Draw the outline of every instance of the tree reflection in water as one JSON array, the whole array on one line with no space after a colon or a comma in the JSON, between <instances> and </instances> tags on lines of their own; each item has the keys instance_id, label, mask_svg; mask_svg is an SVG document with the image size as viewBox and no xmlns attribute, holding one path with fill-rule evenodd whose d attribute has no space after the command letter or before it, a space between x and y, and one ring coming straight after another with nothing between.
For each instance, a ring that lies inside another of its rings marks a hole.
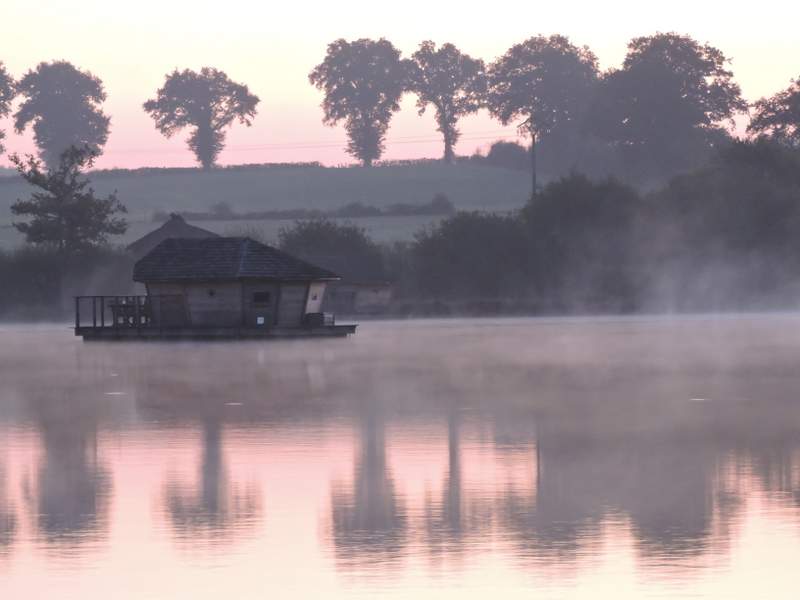
<instances>
[{"instance_id":1,"label":"tree reflection in water","mask_svg":"<svg viewBox=\"0 0 800 600\"><path fill-rule=\"evenodd\" d=\"M422 537L432 560L445 556L460 557L469 553L471 541L491 530L493 509L491 499L483 495L476 497L464 492L463 470L461 449L462 419L457 406L451 405L447 412L447 468L444 474L441 496L437 501L426 494L424 502L424 522L422 526Z\"/></svg>"},{"instance_id":2,"label":"tree reflection in water","mask_svg":"<svg viewBox=\"0 0 800 600\"><path fill-rule=\"evenodd\" d=\"M385 429L385 418L381 407L370 404L360 415L359 449L355 464L352 488L348 489L335 484L331 494L331 507L334 549L338 560L344 568L357 570L394 562L400 558L407 542L406 536L407 518L403 501L398 497L392 475L387 464Z\"/></svg>"},{"instance_id":3,"label":"tree reflection in water","mask_svg":"<svg viewBox=\"0 0 800 600\"><path fill-rule=\"evenodd\" d=\"M261 497L254 485L241 487L231 483L223 452L223 428L219 417L207 416L202 423L202 457L197 482L189 487L174 477L167 482L164 492L164 504L176 539L188 548L203 549L227 544L252 529L259 520L261 513Z\"/></svg>"},{"instance_id":4,"label":"tree reflection in water","mask_svg":"<svg viewBox=\"0 0 800 600\"><path fill-rule=\"evenodd\" d=\"M17 524L17 520L15 508L8 496L8 492L6 484L7 479L5 471L5 465L0 461L0 557L10 554L15 538Z\"/></svg>"},{"instance_id":5,"label":"tree reflection in water","mask_svg":"<svg viewBox=\"0 0 800 600\"><path fill-rule=\"evenodd\" d=\"M97 436L98 420L103 411L95 402L66 393L62 396L52 395L33 399L30 404L40 432L43 457L39 468L35 491L36 517L38 530L48 543L64 549L74 548L87 543L95 543L106 538L108 533L108 510L112 489L111 475L97 451Z\"/></svg>"}]
</instances>

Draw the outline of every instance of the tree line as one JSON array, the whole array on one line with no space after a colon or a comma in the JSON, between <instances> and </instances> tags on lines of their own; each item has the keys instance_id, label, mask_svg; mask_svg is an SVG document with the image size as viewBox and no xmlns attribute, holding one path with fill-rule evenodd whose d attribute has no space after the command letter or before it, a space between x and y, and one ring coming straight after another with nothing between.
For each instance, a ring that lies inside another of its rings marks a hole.
<instances>
[{"instance_id":1,"label":"tree line","mask_svg":"<svg viewBox=\"0 0 800 600\"><path fill-rule=\"evenodd\" d=\"M348 137L347 152L367 167L383 156L388 128L405 92L415 94L420 115L431 107L444 145L443 160L453 163L461 118L484 108L503 125L516 124L529 141L533 189L537 189L537 146L569 169L615 174L627 180L645 179L653 172L679 173L709 158L715 150L732 141L733 119L753 109L747 132L753 137L766 136L788 146L800 146L800 77L785 89L749 105L743 98L726 56L718 48L675 33L659 33L632 39L622 66L602 72L595 54L588 47L575 45L565 35L535 36L515 45L489 65L459 50L454 44L424 41L408 59L386 39L337 40L329 44L324 60L309 73L309 82L323 92L323 123L332 126L343 124ZM11 114L14 97L22 98L12 117L17 134L31 127L42 159L53 166L66 148L88 146L99 153L109 136L110 120L101 107L107 96L100 78L65 61L43 62L15 81L0 62L0 117ZM203 168L212 168L224 146L227 129L236 122L249 126L257 113L259 98L219 69L203 68L199 72L187 69L166 74L163 86L143 106L160 132L168 137L188 128L187 144Z\"/></svg>"},{"instance_id":2,"label":"tree line","mask_svg":"<svg viewBox=\"0 0 800 600\"><path fill-rule=\"evenodd\" d=\"M0 118L11 114L13 100L18 96L22 98L13 116L14 129L19 135L31 126L40 157L48 167L55 168L64 152L70 148L89 149L95 158L100 155L109 135L111 120L102 107L106 94L102 81L90 72L80 70L68 61L41 62L16 82L0 61ZM222 70L203 68L198 72L188 69L174 71L166 76L164 85L157 90L155 97L143 103L143 110L153 118L156 129L169 138L184 129L189 129L187 144L204 170L212 167L224 146L227 129L235 122L250 126L260 99L251 93L246 85L233 82ZM0 131L0 143L5 133Z\"/></svg>"}]
</instances>

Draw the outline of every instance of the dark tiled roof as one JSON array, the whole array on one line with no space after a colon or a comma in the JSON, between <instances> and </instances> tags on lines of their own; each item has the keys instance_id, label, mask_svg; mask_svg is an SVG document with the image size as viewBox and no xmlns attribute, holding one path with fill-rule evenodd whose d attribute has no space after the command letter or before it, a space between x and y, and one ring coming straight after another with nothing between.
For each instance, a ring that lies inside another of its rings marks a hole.
<instances>
[{"instance_id":1,"label":"dark tiled roof","mask_svg":"<svg viewBox=\"0 0 800 600\"><path fill-rule=\"evenodd\" d=\"M290 281L328 280L340 278L336 274L296 258L281 251L248 238L228 237L216 237L201 239L170 238L163 241L135 264L133 280L142 282L209 281L251 279L266 279Z\"/></svg>"},{"instance_id":2,"label":"dark tiled roof","mask_svg":"<svg viewBox=\"0 0 800 600\"><path fill-rule=\"evenodd\" d=\"M169 238L199 238L220 237L216 233L188 224L180 215L173 213L167 221L158 228L150 232L127 246L127 250L139 257L143 256L158 245L162 241Z\"/></svg>"}]
</instances>

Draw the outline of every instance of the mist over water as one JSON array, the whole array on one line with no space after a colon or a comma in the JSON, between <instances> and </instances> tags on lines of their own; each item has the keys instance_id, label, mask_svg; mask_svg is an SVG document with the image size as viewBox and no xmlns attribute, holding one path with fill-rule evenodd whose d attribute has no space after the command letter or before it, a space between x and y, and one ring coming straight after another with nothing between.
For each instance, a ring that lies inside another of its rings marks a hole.
<instances>
[{"instance_id":1,"label":"mist over water","mask_svg":"<svg viewBox=\"0 0 800 600\"><path fill-rule=\"evenodd\" d=\"M365 323L352 339L221 343L81 343L63 326L0 329L0 598L69 598L456 597L639 598L648 596L749 598L790 592L800 550L800 405L797 397L800 315L769 316L454 320Z\"/></svg>"}]
</instances>

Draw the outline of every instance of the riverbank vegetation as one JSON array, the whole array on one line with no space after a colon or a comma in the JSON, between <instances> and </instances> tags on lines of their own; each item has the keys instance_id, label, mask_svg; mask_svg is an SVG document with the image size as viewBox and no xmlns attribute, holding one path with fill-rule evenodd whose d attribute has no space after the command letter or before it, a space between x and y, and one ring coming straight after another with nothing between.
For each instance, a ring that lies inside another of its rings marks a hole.
<instances>
[{"instance_id":1,"label":"riverbank vegetation","mask_svg":"<svg viewBox=\"0 0 800 600\"><path fill-rule=\"evenodd\" d=\"M504 214L464 210L418 233L411 242L383 247L384 270L396 287L396 301L389 311L398 314L438 314L513 312L532 314L599 312L615 313L795 308L800 301L800 236L800 151L765 141L734 143L697 172L675 178L665 188L645 195L613 178L596 181L577 173L552 183L530 199L523 209ZM340 255L351 255L344 240L353 236L353 231L328 224L324 254L336 253L335 231L342 232ZM313 246L314 236L307 236L309 246ZM309 227L300 223L296 232Z\"/></svg>"},{"instance_id":2,"label":"riverbank vegetation","mask_svg":"<svg viewBox=\"0 0 800 600\"><path fill-rule=\"evenodd\" d=\"M445 216L453 214L456 208L444 194L438 193L430 202L417 204L409 203L400 203L379 207L358 202L351 202L343 206L326 210L298 208L290 209L277 209L262 211L237 212L229 203L223 201L212 205L208 211L201 212L191 211L180 211L178 214L187 220L200 221L244 221L277 220L348 219L357 219L369 217ZM156 211L153 215L153 222L164 222L170 218L170 214L164 211Z\"/></svg>"},{"instance_id":3,"label":"riverbank vegetation","mask_svg":"<svg viewBox=\"0 0 800 600\"><path fill-rule=\"evenodd\" d=\"M360 226L321 218L303 219L282 228L276 239L264 239L256 229L246 232L308 259L334 257L354 279L388 281L394 285L394 301L386 310L386 315L609 313L681 311L792 309L800 298L800 151L773 141L734 142L700 170L674 178L662 189L647 194L611 178L594 180L577 172L547 185L520 209L501 212L459 211L421 230L410 241L388 244L378 243ZM68 313L71 294L130 291L131 256L110 244L97 243L67 257L51 244L34 244L0 254L0 315L60 318Z\"/></svg>"}]
</instances>

